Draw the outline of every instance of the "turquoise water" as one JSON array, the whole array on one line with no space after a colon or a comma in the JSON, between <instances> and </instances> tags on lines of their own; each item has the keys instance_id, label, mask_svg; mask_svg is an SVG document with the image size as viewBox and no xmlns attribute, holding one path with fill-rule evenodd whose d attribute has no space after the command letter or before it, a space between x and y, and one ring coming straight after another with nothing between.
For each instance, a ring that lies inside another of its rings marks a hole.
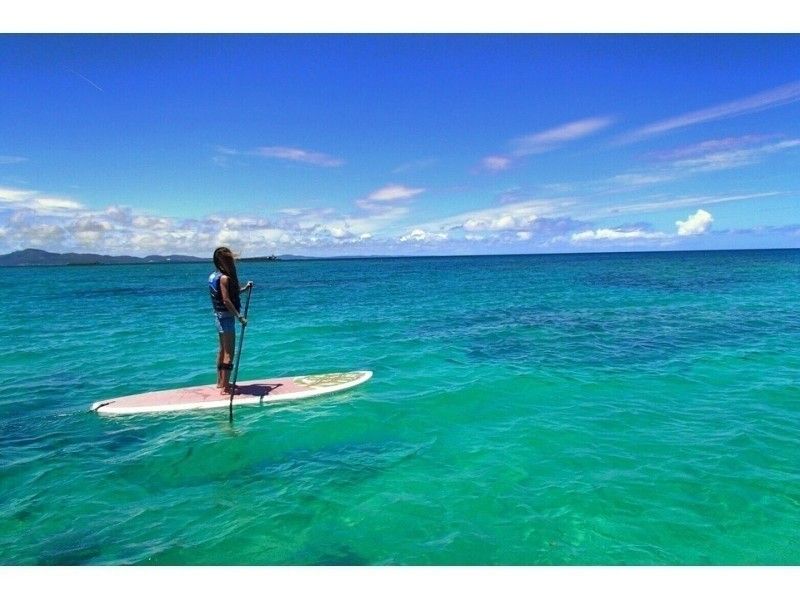
<instances>
[{"instance_id":1,"label":"turquoise water","mask_svg":"<svg viewBox=\"0 0 800 598\"><path fill-rule=\"evenodd\" d=\"M93 401L131 393L214 382L216 337L205 287L208 264L3 269L6 305L0 316L0 339L6 349L0 369L0 564L800 564L800 251L781 251L347 260L239 264L241 278L256 280L239 379L363 369L376 372L371 382L345 393L277 406L238 408L232 427L225 411L104 418L87 410Z\"/></svg>"}]
</instances>

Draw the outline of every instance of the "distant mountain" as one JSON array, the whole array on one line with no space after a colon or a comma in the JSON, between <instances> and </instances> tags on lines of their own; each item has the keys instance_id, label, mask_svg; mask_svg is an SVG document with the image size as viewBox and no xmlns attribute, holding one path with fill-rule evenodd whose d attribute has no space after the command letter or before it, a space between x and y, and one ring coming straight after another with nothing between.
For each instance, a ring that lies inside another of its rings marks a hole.
<instances>
[{"instance_id":1,"label":"distant mountain","mask_svg":"<svg viewBox=\"0 0 800 598\"><path fill-rule=\"evenodd\" d=\"M205 258L183 255L150 255L145 257L125 256L115 256L87 253L54 253L37 249L25 249L0 256L0 267L11 266L56 266L134 264L211 262L211 258ZM289 254L284 254L276 256L266 256L242 258L238 261L249 262L334 259L351 259L385 257L389 256L344 256L312 257Z\"/></svg>"},{"instance_id":2,"label":"distant mountain","mask_svg":"<svg viewBox=\"0 0 800 598\"><path fill-rule=\"evenodd\" d=\"M284 254L277 256L277 259L282 260L299 260L320 259L318 258L289 254Z\"/></svg>"},{"instance_id":3,"label":"distant mountain","mask_svg":"<svg viewBox=\"0 0 800 598\"><path fill-rule=\"evenodd\" d=\"M70 253L59 254L36 249L26 249L0 256L0 266L51 266L84 265L138 264L157 263L166 263L207 262L211 259L180 255L170 255L166 256L150 255L143 258L131 256L114 256L86 253L88 254Z\"/></svg>"},{"instance_id":4,"label":"distant mountain","mask_svg":"<svg viewBox=\"0 0 800 598\"><path fill-rule=\"evenodd\" d=\"M289 261L292 260L300 260L321 259L318 258L303 256L288 254L284 254L277 256L273 255L269 256L261 256L241 258L237 261L248 262L274 261L285 260Z\"/></svg>"}]
</instances>

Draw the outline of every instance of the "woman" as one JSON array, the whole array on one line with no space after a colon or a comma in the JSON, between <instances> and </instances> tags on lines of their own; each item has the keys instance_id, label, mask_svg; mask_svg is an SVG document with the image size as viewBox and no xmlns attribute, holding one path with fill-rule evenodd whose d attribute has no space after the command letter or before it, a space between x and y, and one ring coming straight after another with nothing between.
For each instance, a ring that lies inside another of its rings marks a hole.
<instances>
[{"instance_id":1,"label":"woman","mask_svg":"<svg viewBox=\"0 0 800 598\"><path fill-rule=\"evenodd\" d=\"M230 373L232 369L235 344L235 319L238 319L242 326L246 326L247 321L240 313L241 306L240 293L253 286L252 280L240 288L234 260L234 255L228 247L219 247L214 251L213 260L216 270L209 277L208 282L212 306L215 313L216 325L219 338L219 350L217 360L217 387L221 389L221 394L229 394L232 390L229 383Z\"/></svg>"}]
</instances>

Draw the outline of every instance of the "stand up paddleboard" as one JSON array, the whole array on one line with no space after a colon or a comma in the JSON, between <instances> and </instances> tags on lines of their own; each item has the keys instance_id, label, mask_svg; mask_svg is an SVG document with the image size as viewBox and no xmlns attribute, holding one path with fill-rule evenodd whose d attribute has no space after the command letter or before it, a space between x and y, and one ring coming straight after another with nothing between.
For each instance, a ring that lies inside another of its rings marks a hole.
<instances>
[{"instance_id":1,"label":"stand up paddleboard","mask_svg":"<svg viewBox=\"0 0 800 598\"><path fill-rule=\"evenodd\" d=\"M344 372L249 381L236 383L236 393L233 399L233 406L263 404L307 398L340 391L362 384L372 377L372 371ZM103 414L128 414L178 411L200 409L228 408L230 404L230 395L220 394L220 389L213 385L205 385L178 389L150 392L97 402L92 405L91 410Z\"/></svg>"}]
</instances>

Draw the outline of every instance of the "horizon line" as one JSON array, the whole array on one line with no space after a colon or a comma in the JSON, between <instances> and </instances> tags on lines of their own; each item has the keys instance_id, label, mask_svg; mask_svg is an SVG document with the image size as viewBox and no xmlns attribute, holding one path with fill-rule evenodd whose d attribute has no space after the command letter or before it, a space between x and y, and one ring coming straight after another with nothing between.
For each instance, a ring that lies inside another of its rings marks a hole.
<instances>
[{"instance_id":1,"label":"horizon line","mask_svg":"<svg viewBox=\"0 0 800 598\"><path fill-rule=\"evenodd\" d=\"M562 256L579 255L638 254L732 252L775 251L799 251L800 246L791 247L716 248L698 249L631 249L592 251L525 253L450 254L400 255L349 255L311 256L295 254L281 254L275 255L279 260L269 260L270 256L241 257L236 261L300 261L323 260L392 259L469 258L496 257ZM145 259L149 257L165 258L164 264L183 264L209 262L213 259L190 255L178 254L149 254L145 256L81 253L72 251L61 253L31 247L0 255L0 259L26 250L42 251L56 256L73 255L95 255L99 257ZM147 262L143 263L136 262L128 264L79 264L48 264L0 265L0 267L43 267L66 266L82 266L153 265ZM172 262L165 259L173 255L192 259ZM280 260L282 256L296 259Z\"/></svg>"}]
</instances>

